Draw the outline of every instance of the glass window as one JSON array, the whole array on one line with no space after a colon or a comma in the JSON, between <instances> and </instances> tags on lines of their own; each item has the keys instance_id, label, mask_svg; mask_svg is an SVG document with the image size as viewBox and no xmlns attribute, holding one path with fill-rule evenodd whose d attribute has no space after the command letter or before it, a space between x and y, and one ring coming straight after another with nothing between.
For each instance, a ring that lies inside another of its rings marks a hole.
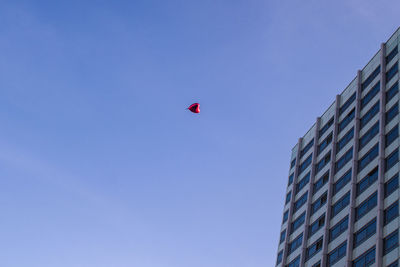
<instances>
[{"instance_id":1,"label":"glass window","mask_svg":"<svg viewBox=\"0 0 400 267\"><path fill-rule=\"evenodd\" d=\"M353 103L356 98L356 93L353 93L353 95L351 95L349 99L340 107L339 111L339 115L343 114L344 111Z\"/></svg>"},{"instance_id":2,"label":"glass window","mask_svg":"<svg viewBox=\"0 0 400 267\"><path fill-rule=\"evenodd\" d=\"M283 222L281 223L285 223L287 221L288 217L288 215L289 211L287 209L284 213L283 218Z\"/></svg>"},{"instance_id":3,"label":"glass window","mask_svg":"<svg viewBox=\"0 0 400 267\"><path fill-rule=\"evenodd\" d=\"M313 145L314 143L314 139L313 139L301 150L300 157L301 157L306 154Z\"/></svg>"},{"instance_id":4,"label":"glass window","mask_svg":"<svg viewBox=\"0 0 400 267\"><path fill-rule=\"evenodd\" d=\"M317 163L316 168L316 173L317 173L330 162L331 156L331 151L330 151Z\"/></svg>"},{"instance_id":5,"label":"glass window","mask_svg":"<svg viewBox=\"0 0 400 267\"><path fill-rule=\"evenodd\" d=\"M347 216L330 229L329 234L329 242L333 241L336 238L341 234L348 229L348 225L349 219L348 221L348 216Z\"/></svg>"},{"instance_id":6,"label":"glass window","mask_svg":"<svg viewBox=\"0 0 400 267\"><path fill-rule=\"evenodd\" d=\"M288 267L299 267L300 265L300 255L297 257L291 262L286 266Z\"/></svg>"},{"instance_id":7,"label":"glass window","mask_svg":"<svg viewBox=\"0 0 400 267\"><path fill-rule=\"evenodd\" d=\"M290 234L291 234L296 230L304 223L305 219L305 212L304 212L294 221L293 221L291 225L291 229Z\"/></svg>"},{"instance_id":8,"label":"glass window","mask_svg":"<svg viewBox=\"0 0 400 267\"><path fill-rule=\"evenodd\" d=\"M385 225L391 222L391 221L399 216L399 208L397 200L396 202L391 205L386 209L384 211L384 225Z\"/></svg>"},{"instance_id":9,"label":"glass window","mask_svg":"<svg viewBox=\"0 0 400 267\"><path fill-rule=\"evenodd\" d=\"M359 140L359 150L360 150L374 138L379 132L379 121L377 121Z\"/></svg>"},{"instance_id":10,"label":"glass window","mask_svg":"<svg viewBox=\"0 0 400 267\"><path fill-rule=\"evenodd\" d=\"M374 193L374 194L369 197L369 198L359 205L356 209L355 221L359 220L361 218L371 210L377 205L377 192Z\"/></svg>"},{"instance_id":11,"label":"glass window","mask_svg":"<svg viewBox=\"0 0 400 267\"><path fill-rule=\"evenodd\" d=\"M352 147L335 163L335 173L336 173L342 168L352 159L353 155L353 147Z\"/></svg>"},{"instance_id":12,"label":"glass window","mask_svg":"<svg viewBox=\"0 0 400 267\"><path fill-rule=\"evenodd\" d=\"M385 238L384 237L383 244L383 255L385 255L395 248L398 247L399 238L398 235L398 229L397 229L389 235Z\"/></svg>"},{"instance_id":13,"label":"glass window","mask_svg":"<svg viewBox=\"0 0 400 267\"><path fill-rule=\"evenodd\" d=\"M281 250L278 254L277 258L276 265L280 264L282 262L283 254L283 250Z\"/></svg>"},{"instance_id":14,"label":"glass window","mask_svg":"<svg viewBox=\"0 0 400 267\"><path fill-rule=\"evenodd\" d=\"M347 206L349 205L350 199L350 191L347 193L332 206L332 211L331 218L333 218L335 216L342 210Z\"/></svg>"},{"instance_id":15,"label":"glass window","mask_svg":"<svg viewBox=\"0 0 400 267\"><path fill-rule=\"evenodd\" d=\"M294 239L290 244L289 242L288 250L288 254L289 254L294 251L302 245L303 235L303 233L302 233Z\"/></svg>"},{"instance_id":16,"label":"glass window","mask_svg":"<svg viewBox=\"0 0 400 267\"><path fill-rule=\"evenodd\" d=\"M331 143L332 139L332 133L330 133L318 147L318 155Z\"/></svg>"},{"instance_id":17,"label":"glass window","mask_svg":"<svg viewBox=\"0 0 400 267\"><path fill-rule=\"evenodd\" d=\"M288 187L291 183L292 184L294 176L294 173L292 173L289 177L288 182Z\"/></svg>"},{"instance_id":18,"label":"glass window","mask_svg":"<svg viewBox=\"0 0 400 267\"><path fill-rule=\"evenodd\" d=\"M310 172L309 172L297 183L296 188L296 194L308 184L310 179Z\"/></svg>"},{"instance_id":19,"label":"glass window","mask_svg":"<svg viewBox=\"0 0 400 267\"><path fill-rule=\"evenodd\" d=\"M396 140L399 134L398 129L398 125L397 125L385 135L385 147L387 147L395 140Z\"/></svg>"},{"instance_id":20,"label":"glass window","mask_svg":"<svg viewBox=\"0 0 400 267\"><path fill-rule=\"evenodd\" d=\"M384 192L385 198L387 197L397 189L399 188L399 184L398 173L396 173L390 180L386 182L384 188Z\"/></svg>"},{"instance_id":21,"label":"glass window","mask_svg":"<svg viewBox=\"0 0 400 267\"><path fill-rule=\"evenodd\" d=\"M353 108L349 113L339 124L338 129L338 133L339 133L354 119L355 115L355 109Z\"/></svg>"},{"instance_id":22,"label":"glass window","mask_svg":"<svg viewBox=\"0 0 400 267\"><path fill-rule=\"evenodd\" d=\"M309 226L309 232L308 237L310 237L314 234L325 225L325 214L324 214L320 217L314 222Z\"/></svg>"},{"instance_id":23,"label":"glass window","mask_svg":"<svg viewBox=\"0 0 400 267\"><path fill-rule=\"evenodd\" d=\"M320 238L306 249L306 260L310 259L312 257L320 251L321 251L323 243L323 237L321 236Z\"/></svg>"},{"instance_id":24,"label":"glass window","mask_svg":"<svg viewBox=\"0 0 400 267\"><path fill-rule=\"evenodd\" d=\"M387 267L398 267L398 262L396 259L396 261L388 265Z\"/></svg>"},{"instance_id":25,"label":"glass window","mask_svg":"<svg viewBox=\"0 0 400 267\"><path fill-rule=\"evenodd\" d=\"M388 156L385 160L385 172L389 170L392 167L398 162L398 149L395 150L395 151Z\"/></svg>"},{"instance_id":26,"label":"glass window","mask_svg":"<svg viewBox=\"0 0 400 267\"><path fill-rule=\"evenodd\" d=\"M357 183L356 190L356 196L358 196L363 192L376 181L377 181L378 177L378 167L375 167L372 171L367 174L364 178Z\"/></svg>"},{"instance_id":27,"label":"glass window","mask_svg":"<svg viewBox=\"0 0 400 267\"><path fill-rule=\"evenodd\" d=\"M364 90L374 79L376 77L380 74L380 64L368 77L362 84L361 89Z\"/></svg>"},{"instance_id":28,"label":"glass window","mask_svg":"<svg viewBox=\"0 0 400 267\"><path fill-rule=\"evenodd\" d=\"M311 206L311 214L313 214L323 206L327 201L327 192L325 192L322 196L315 201Z\"/></svg>"},{"instance_id":29,"label":"glass window","mask_svg":"<svg viewBox=\"0 0 400 267\"><path fill-rule=\"evenodd\" d=\"M350 182L352 173L352 169L351 169L345 173L341 178L339 178L333 186L333 195L334 195L342 189L346 184Z\"/></svg>"},{"instance_id":30,"label":"glass window","mask_svg":"<svg viewBox=\"0 0 400 267\"><path fill-rule=\"evenodd\" d=\"M334 118L333 117L320 129L319 133L319 137L321 137L330 127L333 123L334 122Z\"/></svg>"},{"instance_id":31,"label":"glass window","mask_svg":"<svg viewBox=\"0 0 400 267\"><path fill-rule=\"evenodd\" d=\"M374 247L370 249L359 257L353 261L353 267L367 267L373 265L375 262L375 245Z\"/></svg>"},{"instance_id":32,"label":"glass window","mask_svg":"<svg viewBox=\"0 0 400 267\"><path fill-rule=\"evenodd\" d=\"M291 191L289 191L286 196L286 200L285 203L286 205L289 201L290 203L291 197Z\"/></svg>"},{"instance_id":33,"label":"glass window","mask_svg":"<svg viewBox=\"0 0 400 267\"><path fill-rule=\"evenodd\" d=\"M354 248L355 248L366 240L370 237L376 233L376 218L374 218L374 219L367 223L367 224L354 234Z\"/></svg>"},{"instance_id":34,"label":"glass window","mask_svg":"<svg viewBox=\"0 0 400 267\"><path fill-rule=\"evenodd\" d=\"M293 168L294 167L296 162L296 158L292 160L290 168Z\"/></svg>"},{"instance_id":35,"label":"glass window","mask_svg":"<svg viewBox=\"0 0 400 267\"><path fill-rule=\"evenodd\" d=\"M346 255L346 253L347 241L346 241L340 245L331 252L328 255L328 265L331 266L337 262Z\"/></svg>"},{"instance_id":36,"label":"glass window","mask_svg":"<svg viewBox=\"0 0 400 267\"><path fill-rule=\"evenodd\" d=\"M358 162L358 172L359 172L363 169L378 156L379 150L379 144L377 143L374 147L362 157Z\"/></svg>"},{"instance_id":37,"label":"glass window","mask_svg":"<svg viewBox=\"0 0 400 267\"><path fill-rule=\"evenodd\" d=\"M293 211L294 213L300 209L307 201L308 193L308 191L300 197L294 204L294 211Z\"/></svg>"},{"instance_id":38,"label":"glass window","mask_svg":"<svg viewBox=\"0 0 400 267\"><path fill-rule=\"evenodd\" d=\"M386 93L386 103L387 103L397 94L399 89L399 85L397 81Z\"/></svg>"},{"instance_id":39,"label":"glass window","mask_svg":"<svg viewBox=\"0 0 400 267\"><path fill-rule=\"evenodd\" d=\"M388 83L395 75L398 71L398 63L395 63L397 64L393 64L395 65L390 68L392 69L389 69L386 73L386 82Z\"/></svg>"},{"instance_id":40,"label":"glass window","mask_svg":"<svg viewBox=\"0 0 400 267\"><path fill-rule=\"evenodd\" d=\"M313 194L315 194L320 189L328 182L329 178L329 169L323 176L314 183Z\"/></svg>"},{"instance_id":41,"label":"glass window","mask_svg":"<svg viewBox=\"0 0 400 267\"><path fill-rule=\"evenodd\" d=\"M300 164L299 168L299 172L298 175L299 175L311 164L312 160L312 154L310 154L304 161L304 162Z\"/></svg>"},{"instance_id":42,"label":"glass window","mask_svg":"<svg viewBox=\"0 0 400 267\"><path fill-rule=\"evenodd\" d=\"M286 228L285 230L281 232L280 239L280 244L285 240L286 234Z\"/></svg>"},{"instance_id":43,"label":"glass window","mask_svg":"<svg viewBox=\"0 0 400 267\"><path fill-rule=\"evenodd\" d=\"M386 126L396 115L397 117L398 111L398 104L396 103L393 107L388 110L385 115L385 122Z\"/></svg>"},{"instance_id":44,"label":"glass window","mask_svg":"<svg viewBox=\"0 0 400 267\"><path fill-rule=\"evenodd\" d=\"M363 108L377 95L380 90L380 81L378 81L371 89L361 100L361 108Z\"/></svg>"},{"instance_id":45,"label":"glass window","mask_svg":"<svg viewBox=\"0 0 400 267\"><path fill-rule=\"evenodd\" d=\"M386 64L387 64L397 55L398 51L398 46L396 46L386 57Z\"/></svg>"},{"instance_id":46,"label":"glass window","mask_svg":"<svg viewBox=\"0 0 400 267\"><path fill-rule=\"evenodd\" d=\"M337 153L354 137L354 127L352 127L337 143L336 153Z\"/></svg>"},{"instance_id":47,"label":"glass window","mask_svg":"<svg viewBox=\"0 0 400 267\"><path fill-rule=\"evenodd\" d=\"M362 129L375 115L379 113L380 105L379 101L378 101L370 108L360 120L360 129Z\"/></svg>"}]
</instances>

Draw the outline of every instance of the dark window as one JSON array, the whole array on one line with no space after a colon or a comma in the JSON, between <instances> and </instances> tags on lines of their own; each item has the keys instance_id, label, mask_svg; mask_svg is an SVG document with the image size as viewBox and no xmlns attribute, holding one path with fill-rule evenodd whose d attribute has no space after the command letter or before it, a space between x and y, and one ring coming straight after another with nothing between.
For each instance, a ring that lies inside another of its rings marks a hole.
<instances>
[{"instance_id":1,"label":"dark window","mask_svg":"<svg viewBox=\"0 0 400 267\"><path fill-rule=\"evenodd\" d=\"M290 234L291 234L296 230L304 223L305 219L305 212L304 212L294 221L293 221L291 225L291 229Z\"/></svg>"},{"instance_id":2,"label":"dark window","mask_svg":"<svg viewBox=\"0 0 400 267\"><path fill-rule=\"evenodd\" d=\"M351 96L340 108L339 111L339 115L343 114L344 111L353 103L356 98L356 93L352 93L354 94L352 95Z\"/></svg>"},{"instance_id":3,"label":"dark window","mask_svg":"<svg viewBox=\"0 0 400 267\"><path fill-rule=\"evenodd\" d=\"M317 173L330 162L331 158L331 151L330 151L317 163L316 168L316 173Z\"/></svg>"},{"instance_id":4,"label":"dark window","mask_svg":"<svg viewBox=\"0 0 400 267\"><path fill-rule=\"evenodd\" d=\"M282 262L283 254L283 250L281 250L278 254L277 258L276 265L280 264Z\"/></svg>"},{"instance_id":5,"label":"dark window","mask_svg":"<svg viewBox=\"0 0 400 267\"><path fill-rule=\"evenodd\" d=\"M398 125L397 125L385 135L385 147L389 146L394 140L396 140L399 134L398 127Z\"/></svg>"},{"instance_id":6,"label":"dark window","mask_svg":"<svg viewBox=\"0 0 400 267\"><path fill-rule=\"evenodd\" d=\"M396 261L388 265L387 267L398 267L398 262L396 259Z\"/></svg>"},{"instance_id":7,"label":"dark window","mask_svg":"<svg viewBox=\"0 0 400 267\"><path fill-rule=\"evenodd\" d=\"M316 254L322 249L323 241L323 237L321 236L318 240L308 247L306 251L306 260L310 259L312 257Z\"/></svg>"},{"instance_id":8,"label":"dark window","mask_svg":"<svg viewBox=\"0 0 400 267\"><path fill-rule=\"evenodd\" d=\"M296 188L296 194L308 184L310 179L310 172L309 172L297 183Z\"/></svg>"},{"instance_id":9,"label":"dark window","mask_svg":"<svg viewBox=\"0 0 400 267\"><path fill-rule=\"evenodd\" d=\"M385 183L384 188L384 192L385 198L387 197L397 189L399 188L399 184L398 173L396 173L390 180Z\"/></svg>"},{"instance_id":10,"label":"dark window","mask_svg":"<svg viewBox=\"0 0 400 267\"><path fill-rule=\"evenodd\" d=\"M353 147L351 147L340 159L336 161L335 166L335 173L337 173L340 169L344 167L346 163L347 163L352 159L353 155Z\"/></svg>"},{"instance_id":11,"label":"dark window","mask_svg":"<svg viewBox=\"0 0 400 267\"><path fill-rule=\"evenodd\" d=\"M399 86L398 82L396 82L386 93L386 103L388 103L398 92Z\"/></svg>"},{"instance_id":12,"label":"dark window","mask_svg":"<svg viewBox=\"0 0 400 267\"><path fill-rule=\"evenodd\" d=\"M388 83L395 75L398 71L398 63L395 63L397 64L393 64L395 65L390 68L392 69L389 69L386 73L386 82Z\"/></svg>"},{"instance_id":13,"label":"dark window","mask_svg":"<svg viewBox=\"0 0 400 267\"><path fill-rule=\"evenodd\" d=\"M372 161L378 156L379 150L379 145L378 143L368 151L358 162L358 172L359 172L363 169Z\"/></svg>"},{"instance_id":14,"label":"dark window","mask_svg":"<svg viewBox=\"0 0 400 267\"><path fill-rule=\"evenodd\" d=\"M370 249L366 252L353 261L353 267L366 267L370 266L375 263L375 245L374 247Z\"/></svg>"},{"instance_id":15,"label":"dark window","mask_svg":"<svg viewBox=\"0 0 400 267\"><path fill-rule=\"evenodd\" d=\"M289 191L286 196L286 199L285 204L287 204L291 199L291 191Z\"/></svg>"},{"instance_id":16,"label":"dark window","mask_svg":"<svg viewBox=\"0 0 400 267\"><path fill-rule=\"evenodd\" d=\"M288 182L288 187L291 183L292 184L294 176L294 173L292 173L289 177Z\"/></svg>"},{"instance_id":17,"label":"dark window","mask_svg":"<svg viewBox=\"0 0 400 267\"><path fill-rule=\"evenodd\" d=\"M314 183L313 194L314 194L320 189L328 182L329 178L329 171L327 171L321 178Z\"/></svg>"},{"instance_id":18,"label":"dark window","mask_svg":"<svg viewBox=\"0 0 400 267\"><path fill-rule=\"evenodd\" d=\"M397 200L396 202L391 205L386 209L384 211L384 225L388 224L389 223L394 219L398 217L399 213L399 208Z\"/></svg>"},{"instance_id":19,"label":"dark window","mask_svg":"<svg viewBox=\"0 0 400 267\"><path fill-rule=\"evenodd\" d=\"M310 154L299 167L299 171L298 175L299 175L311 164L312 160L312 154Z\"/></svg>"},{"instance_id":20,"label":"dark window","mask_svg":"<svg viewBox=\"0 0 400 267\"><path fill-rule=\"evenodd\" d=\"M301 150L300 157L301 157L307 153L309 149L313 146L314 142L314 139L313 139Z\"/></svg>"},{"instance_id":21,"label":"dark window","mask_svg":"<svg viewBox=\"0 0 400 267\"><path fill-rule=\"evenodd\" d=\"M361 108L364 108L377 94L380 90L380 81L378 81L371 89L361 100Z\"/></svg>"},{"instance_id":22,"label":"dark window","mask_svg":"<svg viewBox=\"0 0 400 267\"><path fill-rule=\"evenodd\" d=\"M331 143L332 139L332 133L330 133L321 143L318 147L318 154L319 154Z\"/></svg>"},{"instance_id":23,"label":"dark window","mask_svg":"<svg viewBox=\"0 0 400 267\"><path fill-rule=\"evenodd\" d=\"M374 219L367 223L367 224L354 234L354 248L355 248L366 240L370 237L376 233L376 218L374 218Z\"/></svg>"},{"instance_id":24,"label":"dark window","mask_svg":"<svg viewBox=\"0 0 400 267\"><path fill-rule=\"evenodd\" d=\"M393 107L386 112L385 117L385 124L387 125L398 113L398 104L396 103Z\"/></svg>"},{"instance_id":25,"label":"dark window","mask_svg":"<svg viewBox=\"0 0 400 267\"><path fill-rule=\"evenodd\" d=\"M347 206L349 205L350 199L350 192L348 192L332 206L332 211L331 218L333 218L335 216L342 210Z\"/></svg>"},{"instance_id":26,"label":"dark window","mask_svg":"<svg viewBox=\"0 0 400 267\"><path fill-rule=\"evenodd\" d=\"M288 217L288 215L289 211L287 209L284 213L283 218L283 222L281 223L285 223L287 221Z\"/></svg>"},{"instance_id":27,"label":"dark window","mask_svg":"<svg viewBox=\"0 0 400 267\"><path fill-rule=\"evenodd\" d=\"M397 149L389 155L385 160L385 172L389 170L392 167L398 162L398 149Z\"/></svg>"},{"instance_id":28,"label":"dark window","mask_svg":"<svg viewBox=\"0 0 400 267\"><path fill-rule=\"evenodd\" d=\"M349 182L350 182L352 173L352 169L351 169L345 173L341 178L339 178L333 186L333 195L334 195L338 192Z\"/></svg>"},{"instance_id":29,"label":"dark window","mask_svg":"<svg viewBox=\"0 0 400 267\"><path fill-rule=\"evenodd\" d=\"M307 201L308 193L308 191L302 195L294 204L294 211L293 211L294 213L300 209Z\"/></svg>"},{"instance_id":30,"label":"dark window","mask_svg":"<svg viewBox=\"0 0 400 267\"><path fill-rule=\"evenodd\" d=\"M290 244L289 242L288 253L289 254L294 251L302 245L303 235L303 233L302 233L294 239Z\"/></svg>"},{"instance_id":31,"label":"dark window","mask_svg":"<svg viewBox=\"0 0 400 267\"><path fill-rule=\"evenodd\" d=\"M380 105L379 101L373 105L365 114L360 120L360 129L362 129L375 115L379 113Z\"/></svg>"},{"instance_id":32,"label":"dark window","mask_svg":"<svg viewBox=\"0 0 400 267\"><path fill-rule=\"evenodd\" d=\"M319 137L321 137L330 127L333 123L334 122L334 118L332 117L319 131Z\"/></svg>"},{"instance_id":33,"label":"dark window","mask_svg":"<svg viewBox=\"0 0 400 267\"><path fill-rule=\"evenodd\" d=\"M338 133L340 133L353 119L355 115L355 110L353 107L352 111L350 111L348 115L339 123L338 129Z\"/></svg>"},{"instance_id":34,"label":"dark window","mask_svg":"<svg viewBox=\"0 0 400 267\"><path fill-rule=\"evenodd\" d=\"M398 229L397 229L389 235L385 238L384 237L383 244L383 255L385 255L395 248L398 247L399 238L398 233Z\"/></svg>"},{"instance_id":35,"label":"dark window","mask_svg":"<svg viewBox=\"0 0 400 267\"><path fill-rule=\"evenodd\" d=\"M294 167L296 162L296 158L292 160L290 168L293 168Z\"/></svg>"},{"instance_id":36,"label":"dark window","mask_svg":"<svg viewBox=\"0 0 400 267\"><path fill-rule=\"evenodd\" d=\"M386 64L387 64L397 55L398 51L398 46L396 46L386 57Z\"/></svg>"},{"instance_id":37,"label":"dark window","mask_svg":"<svg viewBox=\"0 0 400 267\"><path fill-rule=\"evenodd\" d=\"M329 242L333 241L336 238L341 234L348 229L348 225L349 219L348 221L348 216L347 216L330 229L329 234Z\"/></svg>"},{"instance_id":38,"label":"dark window","mask_svg":"<svg viewBox=\"0 0 400 267\"><path fill-rule=\"evenodd\" d=\"M325 214L324 214L320 217L314 222L309 226L309 230L308 237L310 237L314 234L325 225Z\"/></svg>"},{"instance_id":39,"label":"dark window","mask_svg":"<svg viewBox=\"0 0 400 267\"><path fill-rule=\"evenodd\" d=\"M365 145L369 143L369 141L373 139L379 132L379 121L377 121L374 125L370 127L370 128L359 140L359 150L361 150Z\"/></svg>"},{"instance_id":40,"label":"dark window","mask_svg":"<svg viewBox=\"0 0 400 267\"><path fill-rule=\"evenodd\" d=\"M311 266L314 267L321 267L321 261L318 262Z\"/></svg>"},{"instance_id":41,"label":"dark window","mask_svg":"<svg viewBox=\"0 0 400 267\"><path fill-rule=\"evenodd\" d=\"M296 257L293 261L289 263L286 267L299 267L300 265L300 256Z\"/></svg>"},{"instance_id":42,"label":"dark window","mask_svg":"<svg viewBox=\"0 0 400 267\"><path fill-rule=\"evenodd\" d=\"M311 214L313 214L323 206L327 201L327 192L325 192L322 196L317 199L311 206Z\"/></svg>"},{"instance_id":43,"label":"dark window","mask_svg":"<svg viewBox=\"0 0 400 267\"><path fill-rule=\"evenodd\" d=\"M346 241L340 245L331 252L328 255L328 266L331 266L337 262L346 255L346 253L347 241Z\"/></svg>"},{"instance_id":44,"label":"dark window","mask_svg":"<svg viewBox=\"0 0 400 267\"><path fill-rule=\"evenodd\" d=\"M377 181L378 177L378 166L371 171L361 180L357 183L356 190L356 196L358 196L363 192L376 181Z\"/></svg>"},{"instance_id":45,"label":"dark window","mask_svg":"<svg viewBox=\"0 0 400 267\"><path fill-rule=\"evenodd\" d=\"M380 64L369 76L362 84L362 86L361 87L363 91L374 79L376 77L380 74Z\"/></svg>"},{"instance_id":46,"label":"dark window","mask_svg":"<svg viewBox=\"0 0 400 267\"><path fill-rule=\"evenodd\" d=\"M280 237L280 244L285 240L286 234L286 228L285 230L281 232Z\"/></svg>"},{"instance_id":47,"label":"dark window","mask_svg":"<svg viewBox=\"0 0 400 267\"><path fill-rule=\"evenodd\" d=\"M356 209L355 221L359 220L361 218L371 210L377 205L377 192L374 193L374 194L369 197L369 198L359 205Z\"/></svg>"},{"instance_id":48,"label":"dark window","mask_svg":"<svg viewBox=\"0 0 400 267\"><path fill-rule=\"evenodd\" d=\"M350 129L337 143L336 153L337 153L354 137L354 127Z\"/></svg>"}]
</instances>

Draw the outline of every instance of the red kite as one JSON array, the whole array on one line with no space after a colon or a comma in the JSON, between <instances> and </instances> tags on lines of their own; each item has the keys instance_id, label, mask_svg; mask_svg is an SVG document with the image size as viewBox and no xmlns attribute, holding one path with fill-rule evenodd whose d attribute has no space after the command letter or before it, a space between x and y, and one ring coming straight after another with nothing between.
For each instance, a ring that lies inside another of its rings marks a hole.
<instances>
[{"instance_id":1,"label":"red kite","mask_svg":"<svg viewBox=\"0 0 400 267\"><path fill-rule=\"evenodd\" d=\"M198 103L194 103L187 108L187 109L194 113L200 113L200 104Z\"/></svg>"}]
</instances>

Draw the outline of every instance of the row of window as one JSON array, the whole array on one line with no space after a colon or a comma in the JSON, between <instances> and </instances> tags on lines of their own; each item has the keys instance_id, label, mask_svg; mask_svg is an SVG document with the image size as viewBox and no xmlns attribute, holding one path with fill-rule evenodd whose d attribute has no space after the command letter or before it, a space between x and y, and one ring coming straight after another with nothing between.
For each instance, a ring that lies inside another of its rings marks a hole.
<instances>
[{"instance_id":1,"label":"row of window","mask_svg":"<svg viewBox=\"0 0 400 267\"><path fill-rule=\"evenodd\" d=\"M397 55L398 51L398 46L396 46L386 57L386 64L387 64Z\"/></svg>"},{"instance_id":2,"label":"row of window","mask_svg":"<svg viewBox=\"0 0 400 267\"><path fill-rule=\"evenodd\" d=\"M398 63L396 62L397 63L393 65L386 73L386 82L388 82L397 74L398 70Z\"/></svg>"}]
</instances>

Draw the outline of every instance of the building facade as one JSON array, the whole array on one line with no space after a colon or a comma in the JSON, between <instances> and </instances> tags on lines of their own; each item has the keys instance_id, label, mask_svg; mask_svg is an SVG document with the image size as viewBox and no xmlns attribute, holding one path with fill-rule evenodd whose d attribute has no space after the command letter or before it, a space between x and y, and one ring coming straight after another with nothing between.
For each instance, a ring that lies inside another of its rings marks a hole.
<instances>
[{"instance_id":1,"label":"building facade","mask_svg":"<svg viewBox=\"0 0 400 267\"><path fill-rule=\"evenodd\" d=\"M399 113L400 96L399 89L399 63L400 27L386 43L382 44L380 49L364 68L358 71L354 79L341 94L336 96L336 100L297 143L292 152L276 265L281 267L362 266L394 267L399 265L399 199L400 195L399 184L399 150L400 146L399 129L400 118Z\"/></svg>"}]
</instances>

